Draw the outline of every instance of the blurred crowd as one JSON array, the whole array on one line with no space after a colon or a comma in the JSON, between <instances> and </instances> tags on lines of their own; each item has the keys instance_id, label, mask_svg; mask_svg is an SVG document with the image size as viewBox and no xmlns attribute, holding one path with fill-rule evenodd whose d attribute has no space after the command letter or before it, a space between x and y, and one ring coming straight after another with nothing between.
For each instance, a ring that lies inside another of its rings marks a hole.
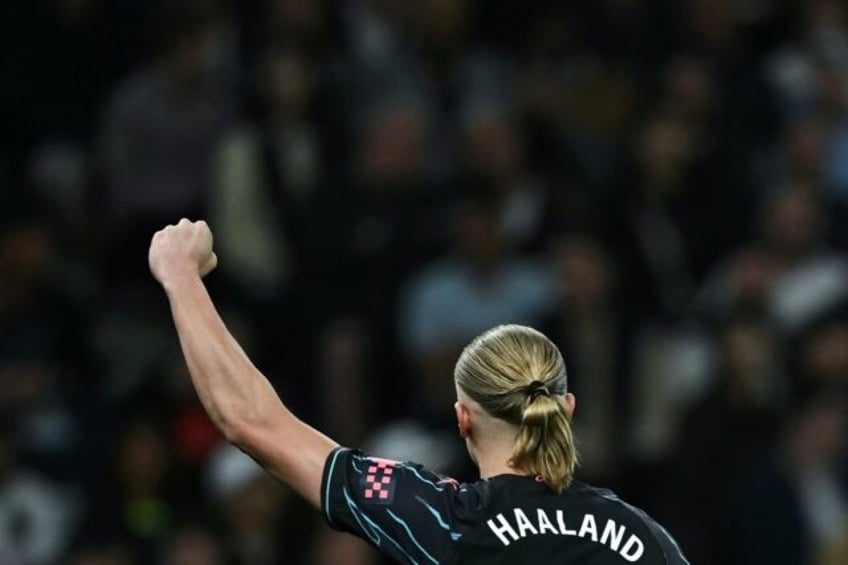
<instances>
[{"instance_id":1,"label":"blurred crowd","mask_svg":"<svg viewBox=\"0 0 848 565\"><path fill-rule=\"evenodd\" d=\"M848 563L848 8L839 0L597 0L581 2L512 2L508 0L10 0L0 6L0 563L5 565L374 564L375 556L362 542L330 532L317 513L223 441L206 417L190 385L163 295L147 272L146 251L153 231L184 216L210 221L221 266L207 281L229 327L296 413L340 442L386 457L416 460L463 479L475 478L453 424L452 363L467 340L498 322L539 326L562 348L578 404L574 422L582 459L579 478L612 489L665 524L697 564L835 565Z\"/></svg>"}]
</instances>

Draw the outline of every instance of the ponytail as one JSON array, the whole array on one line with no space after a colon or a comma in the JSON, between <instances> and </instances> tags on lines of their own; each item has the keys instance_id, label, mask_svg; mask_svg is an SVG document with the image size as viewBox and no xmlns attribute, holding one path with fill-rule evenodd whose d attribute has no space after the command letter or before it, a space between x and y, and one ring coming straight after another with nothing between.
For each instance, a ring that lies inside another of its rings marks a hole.
<instances>
[{"instance_id":1,"label":"ponytail","mask_svg":"<svg viewBox=\"0 0 848 565\"><path fill-rule=\"evenodd\" d=\"M510 463L518 469L541 476L547 485L555 491L560 492L570 484L578 461L578 457L570 421L564 406L555 398L548 395L533 395L527 397L524 403L521 421L517 435Z\"/></svg>"},{"instance_id":2,"label":"ponytail","mask_svg":"<svg viewBox=\"0 0 848 565\"><path fill-rule=\"evenodd\" d=\"M509 464L525 473L541 476L551 489L559 493L570 484L579 460L569 416L560 398L567 391L567 377L564 361L558 348L543 334L529 327L515 325L497 326L480 336L467 346L458 360L454 373L456 384L489 414L515 425L518 429Z\"/></svg>"}]
</instances>

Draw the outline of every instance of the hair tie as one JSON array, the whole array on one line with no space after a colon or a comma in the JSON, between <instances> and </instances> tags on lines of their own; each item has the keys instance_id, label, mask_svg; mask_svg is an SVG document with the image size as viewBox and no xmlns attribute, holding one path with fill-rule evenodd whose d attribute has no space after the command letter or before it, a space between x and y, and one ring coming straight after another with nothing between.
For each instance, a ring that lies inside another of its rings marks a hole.
<instances>
[{"instance_id":1,"label":"hair tie","mask_svg":"<svg viewBox=\"0 0 848 565\"><path fill-rule=\"evenodd\" d=\"M525 395L532 401L536 399L537 397L542 395L548 397L552 396L548 388L543 382L538 380L533 380L524 390Z\"/></svg>"}]
</instances>

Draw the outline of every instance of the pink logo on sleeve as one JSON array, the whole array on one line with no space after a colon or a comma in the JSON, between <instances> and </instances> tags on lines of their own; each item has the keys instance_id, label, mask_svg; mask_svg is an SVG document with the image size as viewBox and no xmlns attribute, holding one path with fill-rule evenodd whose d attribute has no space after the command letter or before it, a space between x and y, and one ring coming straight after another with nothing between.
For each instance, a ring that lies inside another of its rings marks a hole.
<instances>
[{"instance_id":1,"label":"pink logo on sleeve","mask_svg":"<svg viewBox=\"0 0 848 565\"><path fill-rule=\"evenodd\" d=\"M385 504L391 503L394 497L394 493L396 482L396 462L383 459L369 458L366 472L363 476L362 486L363 488L362 495L366 501Z\"/></svg>"}]
</instances>

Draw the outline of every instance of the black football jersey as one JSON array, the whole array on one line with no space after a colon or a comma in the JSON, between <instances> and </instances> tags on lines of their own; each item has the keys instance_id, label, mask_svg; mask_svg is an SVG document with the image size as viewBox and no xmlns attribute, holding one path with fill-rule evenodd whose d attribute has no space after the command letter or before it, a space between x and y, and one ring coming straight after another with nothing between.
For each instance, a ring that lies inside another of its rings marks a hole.
<instances>
[{"instance_id":1,"label":"black football jersey","mask_svg":"<svg viewBox=\"0 0 848 565\"><path fill-rule=\"evenodd\" d=\"M325 518L333 528L355 534L401 564L520 564L524 565L543 564L618 565L629 563L643 565L688 564L679 547L666 530L642 511L622 501L611 492L575 481L559 495L542 482L528 476L504 475L465 484L432 472L419 465L370 457L356 450L338 448L326 460L321 489L321 506Z\"/></svg>"}]
</instances>

